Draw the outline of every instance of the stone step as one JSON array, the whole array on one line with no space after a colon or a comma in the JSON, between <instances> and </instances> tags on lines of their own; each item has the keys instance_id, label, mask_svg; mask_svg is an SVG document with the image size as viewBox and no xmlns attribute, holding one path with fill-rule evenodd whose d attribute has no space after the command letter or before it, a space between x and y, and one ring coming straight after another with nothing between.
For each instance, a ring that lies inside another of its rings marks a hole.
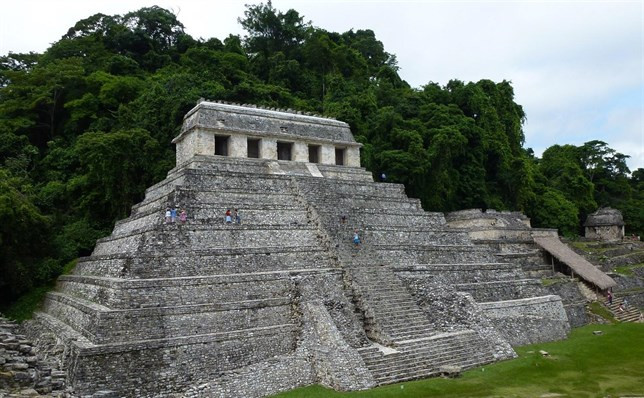
<instances>
[{"instance_id":1,"label":"stone step","mask_svg":"<svg viewBox=\"0 0 644 398\"><path fill-rule=\"evenodd\" d=\"M159 196L165 195L174 190L179 186L190 186L202 188L208 190L220 190L225 191L230 190L239 191L247 193L256 193L260 194L269 193L279 193L294 192L294 186L290 176L286 176L265 174L245 173L214 172L210 170L182 169L174 173L170 173L164 181L147 189L144 201L153 199ZM174 203L178 206L182 203Z\"/></svg>"},{"instance_id":2,"label":"stone step","mask_svg":"<svg viewBox=\"0 0 644 398\"><path fill-rule=\"evenodd\" d=\"M406 199L394 198L372 199L374 198L356 200L354 197L347 197L343 198L333 197L326 203L316 199L312 201L317 209L318 213L326 217L331 221L336 220L343 214L349 216L350 213L353 219L370 217L375 221L378 219L387 219L388 216L406 216L426 219L429 221L436 221L441 219L441 213L429 213L420 208L415 207L416 203ZM445 224L440 227L446 228Z\"/></svg>"},{"instance_id":3,"label":"stone step","mask_svg":"<svg viewBox=\"0 0 644 398\"><path fill-rule=\"evenodd\" d=\"M419 308L415 302L403 301L400 298L400 303L393 304L388 301L386 301L381 305L378 308L380 311L385 312L408 313L413 312L421 313L422 312Z\"/></svg>"},{"instance_id":4,"label":"stone step","mask_svg":"<svg viewBox=\"0 0 644 398\"><path fill-rule=\"evenodd\" d=\"M275 336L275 343L287 339L290 344L294 345L298 326L291 323L237 330L228 330L221 332L201 334L201 335L173 337L167 337L156 339L130 340L132 341L101 344L95 344L88 340L55 317L43 312L37 312L33 315L38 319L42 320L51 326L53 330L61 331L62 335L74 338L79 346L87 354L98 352L104 354L134 351L144 353L145 350L163 347L189 346L195 344L204 344L219 343L227 341L241 341L259 336Z\"/></svg>"},{"instance_id":5,"label":"stone step","mask_svg":"<svg viewBox=\"0 0 644 398\"><path fill-rule=\"evenodd\" d=\"M175 337L183 337L207 334L228 330L243 330L289 323L292 317L291 302L290 297L278 297L259 300L249 300L225 303L212 303L193 305L179 305L164 307L113 310L105 307L100 308L94 303L59 293L48 293L44 305L46 312L57 317L83 335L95 344L103 344Z\"/></svg>"},{"instance_id":6,"label":"stone step","mask_svg":"<svg viewBox=\"0 0 644 398\"><path fill-rule=\"evenodd\" d=\"M411 301L401 301L404 299L399 299L401 300L400 304L393 305L387 300L382 301L380 300L368 300L375 305L374 311L376 311L379 313L385 313L395 315L400 315L400 317L405 317L409 315L416 314L425 314L418 306L415 302Z\"/></svg>"},{"instance_id":7,"label":"stone step","mask_svg":"<svg viewBox=\"0 0 644 398\"><path fill-rule=\"evenodd\" d=\"M483 365L490 362L486 360L479 361L475 360L467 360L457 363L445 362L447 363L441 363L438 367L422 369L415 372L410 373L403 369L402 373L391 375L383 375L375 377L375 379L378 385L382 385L396 383L424 378L433 377L441 374L440 366L453 365L457 365L461 370L465 370Z\"/></svg>"},{"instance_id":8,"label":"stone step","mask_svg":"<svg viewBox=\"0 0 644 398\"><path fill-rule=\"evenodd\" d=\"M156 211L137 215L124 220L116 225L112 233L112 237L141 233L157 228L184 227L188 226L196 228L211 228L216 229L226 225L225 218L226 208L195 208L188 205L187 210L188 218L184 224L177 218L175 223L165 223L165 210ZM305 209L291 206L290 208L261 209L257 208L243 208L239 214L242 219L241 225L235 223L233 218L233 226L252 229L276 227L281 228L296 225L305 225L309 223L309 212Z\"/></svg>"},{"instance_id":9,"label":"stone step","mask_svg":"<svg viewBox=\"0 0 644 398\"><path fill-rule=\"evenodd\" d=\"M424 318L410 319L408 323L403 319L398 319L394 320L390 319L382 323L383 328L402 337L402 334L413 334L417 337L409 338L398 338L399 341L423 338L433 335L435 331L431 324ZM418 336L419 332L423 336Z\"/></svg>"},{"instance_id":10,"label":"stone step","mask_svg":"<svg viewBox=\"0 0 644 398\"><path fill-rule=\"evenodd\" d=\"M410 305L415 306L415 301L407 296L401 296L401 292L400 289L397 291L391 288L387 288L386 290L380 291L374 289L370 291L362 290L359 291L358 295L374 301L379 303L379 305ZM405 290L404 293L409 294Z\"/></svg>"},{"instance_id":11,"label":"stone step","mask_svg":"<svg viewBox=\"0 0 644 398\"><path fill-rule=\"evenodd\" d=\"M132 216L146 214L157 211L163 211L168 207L184 207L188 208L203 207L209 207L215 205L226 208L244 208L248 207L287 208L292 207L296 201L297 195L290 193L284 193L268 192L260 196L255 192L250 193L241 191L231 190L226 191L218 190L214 191L204 190L199 190L184 186L179 185L174 187L174 191L161 197L151 200L145 200L137 205L132 206Z\"/></svg>"},{"instance_id":12,"label":"stone step","mask_svg":"<svg viewBox=\"0 0 644 398\"><path fill-rule=\"evenodd\" d=\"M419 368L430 368L451 363L467 361L474 359L479 359L475 362L490 362L494 359L490 353L482 353L474 354L471 349L464 347L455 347L447 346L433 351L421 351L401 353L399 357L387 358L377 361L369 360L365 361L369 369L376 374L380 374L393 373L402 370L409 372Z\"/></svg>"},{"instance_id":13,"label":"stone step","mask_svg":"<svg viewBox=\"0 0 644 398\"><path fill-rule=\"evenodd\" d=\"M311 271L330 269L338 269L338 264L320 247L302 247L287 248L281 247L269 248L214 249L198 251L193 250L188 254L176 253L172 255L153 253L133 258L123 254L116 256L103 256L90 259L86 258L80 260L74 271L75 275L101 276L137 279L156 278L160 275L171 278L208 276L213 275L231 275L258 272L296 272L303 269Z\"/></svg>"},{"instance_id":14,"label":"stone step","mask_svg":"<svg viewBox=\"0 0 644 398\"><path fill-rule=\"evenodd\" d=\"M463 369L494 361L492 354L486 351L480 351L472 355L471 344L478 345L471 340L476 336L470 333L455 335L439 338L420 339L411 343L402 345L397 353L386 355L377 356L381 352L370 348L358 350L367 366L372 372L378 384L408 380L440 372L440 366L449 365L457 365Z\"/></svg>"},{"instance_id":15,"label":"stone step","mask_svg":"<svg viewBox=\"0 0 644 398\"><path fill-rule=\"evenodd\" d=\"M386 362L397 362L402 357L408 356L412 354L426 351L430 349L437 355L440 355L441 353L448 352L454 348L452 342L446 339L428 343L432 336L416 339L417 340L422 340L424 344L409 345L404 341L397 343L394 353L384 354L378 350L368 350L360 349L358 350L365 363L372 365L377 365Z\"/></svg>"},{"instance_id":16,"label":"stone step","mask_svg":"<svg viewBox=\"0 0 644 398\"><path fill-rule=\"evenodd\" d=\"M384 314L375 314L375 317L383 328L390 330L400 331L411 330L415 331L420 330L433 331L433 327L424 314L420 315L415 315L395 317Z\"/></svg>"},{"instance_id":17,"label":"stone step","mask_svg":"<svg viewBox=\"0 0 644 398\"><path fill-rule=\"evenodd\" d=\"M389 192L405 195L404 190L404 184L386 183L387 184L375 183L371 181L348 181L333 179L299 178L298 177L298 182L300 182L302 190L304 191L308 188L309 192L313 191L314 192L323 188L324 192L337 193L345 192L342 190L348 190L352 193L356 192L361 193L371 193L372 191Z\"/></svg>"},{"instance_id":18,"label":"stone step","mask_svg":"<svg viewBox=\"0 0 644 398\"><path fill-rule=\"evenodd\" d=\"M385 208L402 209L413 211L420 214L421 210L424 215L434 216L430 213L425 213L419 205L418 201L401 197L384 197L381 199L370 196L363 195L359 196L352 196L346 195L344 196L330 195L326 197L316 197L314 201L321 214L338 215L345 213L353 212L354 209L358 211L365 209L381 209Z\"/></svg>"},{"instance_id":19,"label":"stone step","mask_svg":"<svg viewBox=\"0 0 644 398\"><path fill-rule=\"evenodd\" d=\"M369 300L377 307L373 310L380 314L390 314L394 315L399 314L400 317L406 317L410 315L421 314L425 314L419 308L415 302L402 302L398 304L392 304L387 301Z\"/></svg>"},{"instance_id":20,"label":"stone step","mask_svg":"<svg viewBox=\"0 0 644 398\"><path fill-rule=\"evenodd\" d=\"M290 296L294 287L290 275L312 274L304 270L299 272L287 273L279 272L225 275L221 275L175 278L129 279L89 276L67 275L59 277L57 284L57 292L97 303L113 309L132 309L217 303L236 302L242 300L270 299ZM247 289L248 284L252 284L253 289Z\"/></svg>"},{"instance_id":21,"label":"stone step","mask_svg":"<svg viewBox=\"0 0 644 398\"><path fill-rule=\"evenodd\" d=\"M314 226L308 225L277 226L263 227L252 227L224 225L213 227L198 227L190 225L182 226L171 226L151 229L141 233L99 239L92 255L109 255L131 253L152 253L170 251L190 252L200 249L238 249L247 247L260 248L270 247L277 244L287 247L309 246L322 243L318 240L322 237Z\"/></svg>"},{"instance_id":22,"label":"stone step","mask_svg":"<svg viewBox=\"0 0 644 398\"><path fill-rule=\"evenodd\" d=\"M491 355L482 353L473 354L471 349L463 348L444 347L444 348L435 352L412 352L402 353L399 357L376 362L365 362L370 370L377 375L389 374L400 372L408 373L412 372L416 369L426 368L434 368L443 365L473 360L477 362L484 361L491 362Z\"/></svg>"},{"instance_id":23,"label":"stone step","mask_svg":"<svg viewBox=\"0 0 644 398\"><path fill-rule=\"evenodd\" d=\"M141 228L134 231L116 236L111 236L99 239L97 242L102 242L129 236L134 235L139 235L143 233L154 231L211 231L229 231L233 228L243 231L254 230L284 230L301 229L316 230L316 228L307 222L282 224L278 222L274 223L256 224L244 222L245 219L242 219L242 224L232 223L228 224L220 217L210 219L212 222L194 222L190 220L184 224L178 221L166 224L161 218L157 224L148 224ZM297 212L304 212L302 209Z\"/></svg>"},{"instance_id":24,"label":"stone step","mask_svg":"<svg viewBox=\"0 0 644 398\"><path fill-rule=\"evenodd\" d=\"M407 340L426 337L428 334L434 331L430 329L424 329L422 330L416 330L400 331L402 330L394 331L389 331L388 334L389 336L394 342Z\"/></svg>"},{"instance_id":25,"label":"stone step","mask_svg":"<svg viewBox=\"0 0 644 398\"><path fill-rule=\"evenodd\" d=\"M401 286L392 286L390 285L381 289L378 289L377 286L372 285L370 286L361 286L360 291L361 294L368 296L371 298L385 300L391 299L394 300L408 300L408 298L401 298L399 295L400 289L404 288Z\"/></svg>"},{"instance_id":26,"label":"stone step","mask_svg":"<svg viewBox=\"0 0 644 398\"><path fill-rule=\"evenodd\" d=\"M454 288L460 292L470 293L477 302L484 302L508 300L546 295L545 290L540 281L533 279L516 279L514 280L498 280L470 283L461 283L453 284Z\"/></svg>"},{"instance_id":27,"label":"stone step","mask_svg":"<svg viewBox=\"0 0 644 398\"><path fill-rule=\"evenodd\" d=\"M388 355L375 356L371 354L362 355L364 361L370 368L374 370L402 365L407 365L415 362L419 363L426 362L430 364L435 359L447 356L451 356L456 357L460 355L464 355L468 356L473 354L471 348L464 346L469 343L466 341L464 342L442 342L444 343L428 346L408 347Z\"/></svg>"},{"instance_id":28,"label":"stone step","mask_svg":"<svg viewBox=\"0 0 644 398\"><path fill-rule=\"evenodd\" d=\"M609 309L612 313L614 317L620 321L625 322L636 322L640 320L641 315L641 311L636 307L631 304L627 304L624 308L620 309L620 304L622 304L624 299L620 297L614 297L612 304L609 304L607 299L604 303Z\"/></svg>"},{"instance_id":29,"label":"stone step","mask_svg":"<svg viewBox=\"0 0 644 398\"><path fill-rule=\"evenodd\" d=\"M471 262L475 263L490 262L495 262L493 254L488 251L475 249L467 245L421 245L400 244L396 245L374 245L373 249L381 262L388 263L405 263L409 264L422 263L430 263L434 261L441 264L446 262L463 263Z\"/></svg>"},{"instance_id":30,"label":"stone step","mask_svg":"<svg viewBox=\"0 0 644 398\"><path fill-rule=\"evenodd\" d=\"M413 314L396 316L392 313L385 313L377 312L373 315L373 319L384 328L391 330L403 330L416 328L420 330L431 330L433 329L425 314Z\"/></svg>"}]
</instances>

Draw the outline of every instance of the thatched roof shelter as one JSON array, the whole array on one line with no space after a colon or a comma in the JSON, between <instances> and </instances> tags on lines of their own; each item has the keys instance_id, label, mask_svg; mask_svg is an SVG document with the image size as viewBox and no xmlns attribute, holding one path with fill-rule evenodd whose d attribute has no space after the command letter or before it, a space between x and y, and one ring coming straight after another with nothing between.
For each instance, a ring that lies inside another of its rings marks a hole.
<instances>
[{"instance_id":1,"label":"thatched roof shelter","mask_svg":"<svg viewBox=\"0 0 644 398\"><path fill-rule=\"evenodd\" d=\"M616 286L615 281L584 258L572 250L566 245L560 241L558 237L534 237L534 241L558 260L565 264L575 273L584 280L593 284L603 290Z\"/></svg>"}]
</instances>

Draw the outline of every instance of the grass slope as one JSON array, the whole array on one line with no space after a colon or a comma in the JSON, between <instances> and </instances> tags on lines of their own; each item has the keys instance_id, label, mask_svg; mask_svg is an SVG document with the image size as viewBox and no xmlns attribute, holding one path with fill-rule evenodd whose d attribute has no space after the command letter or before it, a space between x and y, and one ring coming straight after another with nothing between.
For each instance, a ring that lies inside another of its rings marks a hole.
<instances>
[{"instance_id":1,"label":"grass slope","mask_svg":"<svg viewBox=\"0 0 644 398\"><path fill-rule=\"evenodd\" d=\"M318 386L307 387L280 394L275 398L304 398L366 397L375 398L474 397L595 397L644 396L644 324L621 323L613 325L590 325L573 330L567 341L538 344L516 348L519 358L467 371L459 379L430 379L385 386L366 391L348 392L338 392ZM546 350L550 356L539 355L539 350ZM594 329L603 331L603 335L593 335Z\"/></svg>"},{"instance_id":2,"label":"grass slope","mask_svg":"<svg viewBox=\"0 0 644 398\"><path fill-rule=\"evenodd\" d=\"M3 315L15 321L21 322L32 318L33 314L41 305L47 292L54 290L55 286L55 281L53 281L47 285L35 287L22 296L16 301L5 308L0 308ZM66 264L63 269L62 275L68 275L72 272L78 261L75 259Z\"/></svg>"}]
</instances>

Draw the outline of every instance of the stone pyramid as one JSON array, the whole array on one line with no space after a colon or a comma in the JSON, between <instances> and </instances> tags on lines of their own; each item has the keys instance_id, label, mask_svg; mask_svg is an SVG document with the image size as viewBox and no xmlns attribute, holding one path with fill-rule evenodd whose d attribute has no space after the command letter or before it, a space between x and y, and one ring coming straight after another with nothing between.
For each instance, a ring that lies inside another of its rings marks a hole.
<instances>
[{"instance_id":1,"label":"stone pyramid","mask_svg":"<svg viewBox=\"0 0 644 398\"><path fill-rule=\"evenodd\" d=\"M174 141L177 145L177 165L164 180L148 189L144 200L133 208L130 217L117 223L111 235L98 241L92 256L81 259L72 275L60 277L56 291L47 295L43 310L35 316L42 329L56 334L67 346L64 359L68 380L80 395L109 390L121 396L220 396L261 397L297 387L317 383L341 390L352 390L453 372L516 356L510 345L565 338L570 327L560 297L547 294L516 265L501 261L489 247L473 244L467 232L447 227L443 213L425 213L418 200L406 197L403 185L374 182L370 173L359 166L359 145L345 123L320 117L267 109L202 101L186 115L181 133ZM188 221L166 223L164 213L169 206L187 209ZM226 209L238 209L242 223L225 223ZM356 229L363 240L357 247L351 240Z\"/></svg>"}]
</instances>

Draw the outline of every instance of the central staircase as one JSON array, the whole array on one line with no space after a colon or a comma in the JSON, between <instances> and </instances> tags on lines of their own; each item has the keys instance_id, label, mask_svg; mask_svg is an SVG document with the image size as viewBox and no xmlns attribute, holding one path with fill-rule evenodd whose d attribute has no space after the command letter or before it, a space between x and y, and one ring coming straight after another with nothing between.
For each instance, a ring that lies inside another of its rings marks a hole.
<instances>
[{"instance_id":1,"label":"central staircase","mask_svg":"<svg viewBox=\"0 0 644 398\"><path fill-rule=\"evenodd\" d=\"M433 328L424 312L419 308L414 299L401 282L389 268L383 265L348 267L346 268L352 281L352 285L359 308L363 309L365 313L365 327L369 336L379 343L395 346L400 342L409 340L426 338L434 333Z\"/></svg>"}]
</instances>

